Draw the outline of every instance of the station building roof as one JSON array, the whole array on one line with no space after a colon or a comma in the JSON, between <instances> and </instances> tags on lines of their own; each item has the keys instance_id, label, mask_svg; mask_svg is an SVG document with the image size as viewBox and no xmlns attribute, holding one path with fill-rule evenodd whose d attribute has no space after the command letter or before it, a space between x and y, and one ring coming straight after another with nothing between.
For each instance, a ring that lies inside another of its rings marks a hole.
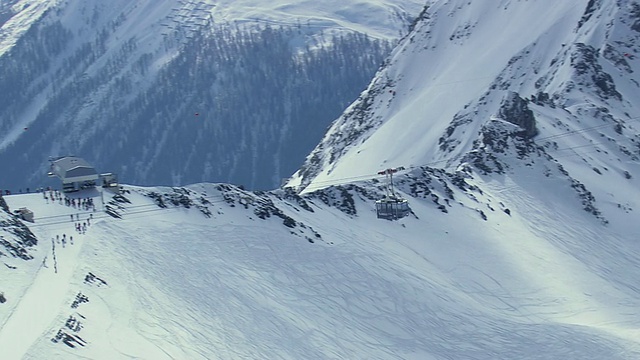
<instances>
[{"instance_id":1,"label":"station building roof","mask_svg":"<svg viewBox=\"0 0 640 360\"><path fill-rule=\"evenodd\" d=\"M51 172L62 180L63 184L64 183L98 180L98 174L94 168L87 162L81 158L73 156L65 156L51 160Z\"/></svg>"}]
</instances>

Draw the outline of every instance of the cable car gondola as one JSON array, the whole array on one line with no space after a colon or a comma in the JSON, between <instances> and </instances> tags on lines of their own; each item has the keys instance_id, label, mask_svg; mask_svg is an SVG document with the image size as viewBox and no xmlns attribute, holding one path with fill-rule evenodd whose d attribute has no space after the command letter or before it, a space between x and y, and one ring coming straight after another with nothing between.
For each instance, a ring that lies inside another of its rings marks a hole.
<instances>
[{"instance_id":1,"label":"cable car gondola","mask_svg":"<svg viewBox=\"0 0 640 360\"><path fill-rule=\"evenodd\" d=\"M393 188L392 175L396 172L405 169L402 167L392 169L388 169L378 172L379 175L386 175L387 179L386 190L386 197L376 201L376 208L377 218L391 220L396 220L407 216L410 212L408 201L396 195Z\"/></svg>"}]
</instances>

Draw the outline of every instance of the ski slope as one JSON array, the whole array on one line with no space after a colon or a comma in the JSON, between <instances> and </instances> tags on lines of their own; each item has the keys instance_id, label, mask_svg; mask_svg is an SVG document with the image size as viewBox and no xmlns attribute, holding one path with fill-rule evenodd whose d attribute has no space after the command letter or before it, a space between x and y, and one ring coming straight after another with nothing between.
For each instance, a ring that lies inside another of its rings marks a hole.
<instances>
[{"instance_id":1,"label":"ski slope","mask_svg":"<svg viewBox=\"0 0 640 360\"><path fill-rule=\"evenodd\" d=\"M30 261L0 256L0 290L8 300L0 306L0 359L632 359L640 359L640 225L635 212L640 204L637 153L637 103L633 74L615 62L602 37L621 47L635 45L622 2L603 1L585 16L586 2L502 1L496 2L435 1L432 14L420 21L360 99L334 125L316 153L318 161L294 176L289 185L302 187L301 197L286 189L252 193L227 184L196 184L180 188L124 186L123 198L100 192L76 196L93 196L96 212L46 202L41 193L5 196L10 209L25 207L35 211L35 223L27 224L39 240ZM382 183L370 176L383 167L407 166L395 176L397 192L410 201L411 215L395 222L376 219L373 202L382 196ZM527 102L540 133L531 139L512 135L521 128L499 115L510 90L530 100L538 85L556 99ZM94 217L85 234L75 234L71 216ZM510 42L485 53L480 49L500 31ZM74 235L74 245L55 243L55 265L51 238ZM592 63L580 62L586 55L603 52ZM617 87L607 84L606 69ZM602 77L598 86L591 76ZM629 70L638 67L629 59Z\"/></svg>"},{"instance_id":2,"label":"ski slope","mask_svg":"<svg viewBox=\"0 0 640 360\"><path fill-rule=\"evenodd\" d=\"M572 213L573 223L568 229L566 219L525 193L519 204L498 187L485 193L483 200L510 201L511 215L498 211L489 215L489 222L482 220L462 193L455 192L459 202L450 206L448 215L438 211L429 200L411 199L414 215L396 222L377 220L370 202L354 195L357 215L351 216L314 198L306 198L313 212L301 208L296 202L268 195L277 207L306 227L287 228L277 217L261 219L251 211L259 199L237 189L221 190L214 183L189 186L191 199L208 199L209 218L199 208L178 206L159 207L146 193L170 193L172 189L129 187L118 220L102 212L99 197L95 198L98 208L85 235L75 234L69 216L78 212L62 204L46 204L41 194L16 195L5 197L12 209L25 206L35 211L37 221L30 227L40 240L33 260L25 263L2 257L2 262L18 266L18 270L0 269L0 289L12 284L7 303L0 305L0 352L2 359L109 359L130 358L153 359L315 358L436 359L554 358L573 359L634 359L640 354L637 245L595 225L586 214ZM50 238L61 233L74 234L74 245L56 246L58 274L53 269ZM60 330L82 340L73 347L52 340ZM311 228L321 235L312 243L299 234ZM225 201L235 193L249 206ZM70 322L76 331L64 325L72 318L80 322ZM81 293L89 301L76 303ZM608 238L606 246L597 239ZM47 267L40 266L47 255Z\"/></svg>"}]
</instances>

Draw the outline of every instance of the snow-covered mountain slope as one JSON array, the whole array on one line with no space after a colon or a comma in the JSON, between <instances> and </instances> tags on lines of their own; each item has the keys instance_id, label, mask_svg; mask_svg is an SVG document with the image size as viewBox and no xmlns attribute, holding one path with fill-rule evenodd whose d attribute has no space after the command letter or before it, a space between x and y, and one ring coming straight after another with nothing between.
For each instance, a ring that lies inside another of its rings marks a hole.
<instances>
[{"instance_id":1,"label":"snow-covered mountain slope","mask_svg":"<svg viewBox=\"0 0 640 360\"><path fill-rule=\"evenodd\" d=\"M163 1L139 1L135 3L123 1L115 1L102 4L92 9L96 3L87 2L71 4L78 7L78 12L73 14L82 16L86 12L91 12L94 22L101 17L116 19L118 14L137 17L138 28L128 27L127 31L153 38L152 25L162 24L169 25L167 21L191 30L197 30L197 24L207 20L220 22L255 23L268 23L276 25L296 25L308 23L327 32L355 31L368 34L373 37L382 39L393 40L404 34L407 22L411 21L423 3L419 1L404 1L400 3L393 1L338 1L334 0L319 2L305 0L289 1L273 1L267 4L262 1L252 0L217 1L207 0L196 0L180 1L167 0ZM0 6L0 55L10 49L25 32L49 9L62 9L61 1L53 0L4 0ZM82 22L78 22L78 26L82 27Z\"/></svg>"},{"instance_id":2,"label":"snow-covered mountain slope","mask_svg":"<svg viewBox=\"0 0 640 360\"><path fill-rule=\"evenodd\" d=\"M13 46L21 35L30 28L32 24L40 18L54 3L53 1L48 1L10 0L0 2L0 56Z\"/></svg>"},{"instance_id":3,"label":"snow-covered mountain slope","mask_svg":"<svg viewBox=\"0 0 640 360\"><path fill-rule=\"evenodd\" d=\"M250 188L270 189L281 185L281 179L294 172L321 137L328 124L362 91L390 50L391 43L401 36L423 5L421 0L371 1L282 2L187 0L50 1L4 1L0 13L0 92L6 95L0 100L0 161L7 170L0 187L14 189L42 186L49 156L75 155L84 157L101 171L118 173L130 183L180 185L188 182L217 181L241 183Z\"/></svg>"},{"instance_id":4,"label":"snow-covered mountain slope","mask_svg":"<svg viewBox=\"0 0 640 360\"><path fill-rule=\"evenodd\" d=\"M292 25L309 23L314 27L330 32L349 30L368 34L373 37L383 39L394 40L405 33L407 23L412 21L419 10L424 5L424 1L397 1L381 0L353 1L331 0L322 2L306 0L265 2L257 0L223 0L214 2L213 15L220 18L240 22L266 22L276 25Z\"/></svg>"},{"instance_id":5,"label":"snow-covered mountain slope","mask_svg":"<svg viewBox=\"0 0 640 360\"><path fill-rule=\"evenodd\" d=\"M395 175L402 195L415 207L421 198L433 199L431 206L448 211L451 200L434 191L435 178L448 178L457 186L462 178L473 190L472 202L485 223L467 224L463 217L449 213L422 220L435 224L454 222L472 239L487 237L489 243L459 249L465 255L486 252L507 258L514 268L484 271L484 266L470 265L470 279L485 275L507 294L515 292L514 284L523 285L534 298L554 288L564 288L568 299L601 293L604 303L615 303L614 299L603 299L619 290L638 297L638 281L626 277L627 272L637 273L638 233L637 211L640 204L640 135L639 66L640 3L636 1L584 1L503 1L497 2L435 1L421 16L364 93L336 120L300 170L287 183L303 195L334 185L375 178L378 171L402 166L408 169ZM530 350L524 355L498 352L488 357L484 351L476 358L608 358L611 354L545 354ZM569 316L574 325L596 313L577 310L579 301L566 303L553 317ZM590 272L616 290L606 290L580 277ZM627 323L624 338L637 338L639 327L636 319ZM522 270L533 276L507 284L503 279ZM521 319L523 308L506 303L495 307L514 310L512 319ZM568 343L557 351L570 351L575 348ZM478 285L477 293L487 294L485 285ZM638 356L632 352L619 355L631 359ZM518 257L526 254L537 260L531 261ZM423 237L425 243L433 244L429 235Z\"/></svg>"},{"instance_id":6,"label":"snow-covered mountain slope","mask_svg":"<svg viewBox=\"0 0 640 360\"><path fill-rule=\"evenodd\" d=\"M489 138L492 132L526 130L520 138L547 155L553 166L561 165L568 174L598 192L596 198L625 206L629 193L637 193L639 142L638 122L640 118L638 46L640 6L637 1L581 1L503 1L495 2L435 1L416 23L413 32L406 37L367 89L330 128L321 144L309 155L304 165L289 181L290 186L309 190L354 179L368 178L387 167L411 167L428 165L454 170L484 152L498 150ZM503 156L498 155L500 164L521 167L522 159L514 161L513 147ZM520 126L507 131L505 122ZM608 191L604 188L613 183L618 184Z\"/></svg>"},{"instance_id":7,"label":"snow-covered mountain slope","mask_svg":"<svg viewBox=\"0 0 640 360\"><path fill-rule=\"evenodd\" d=\"M5 196L10 208L27 207L35 212L35 223L29 226L39 240L32 261L0 256L0 288L7 300L0 305L0 355L5 359L139 358L144 359L286 358L467 359L523 358L532 359L632 359L640 356L638 305L640 262L638 245L602 226L594 226L591 215L565 204L550 212L546 198L526 198L511 192L499 199L459 178L438 170L413 171L410 175L430 181L399 183L401 191L417 193L411 202L413 215L396 222L376 220L372 200L382 194L375 181L327 189L300 197L291 192L248 193L228 184L202 184L181 188L126 187L120 196L92 194L96 212L44 199L43 194ZM78 222L91 222L83 234L74 229ZM507 208L498 200L509 200L513 207Z\"/></svg>"},{"instance_id":8,"label":"snow-covered mountain slope","mask_svg":"<svg viewBox=\"0 0 640 360\"><path fill-rule=\"evenodd\" d=\"M640 357L640 249L637 210L640 201L638 113L636 49L640 8L637 1L433 1L364 93L333 125L301 170L290 179L289 187L268 192L249 192L232 185L203 183L180 188L125 187L121 196L97 193L73 196L92 196L97 211L83 210L33 194L5 196L10 211L1 215L14 229L23 225L8 213L23 206L33 210L36 218L28 228L38 242L25 245L13 231L2 235L34 258L26 261L6 252L0 258L0 291L6 300L0 304L0 358L132 358L441 359L636 359ZM394 176L397 193L409 200L412 214L397 221L377 220L373 202L384 196L384 185L374 174L385 167L406 167ZM91 220L86 232L80 235L73 224ZM74 245L54 238L74 236Z\"/></svg>"}]
</instances>

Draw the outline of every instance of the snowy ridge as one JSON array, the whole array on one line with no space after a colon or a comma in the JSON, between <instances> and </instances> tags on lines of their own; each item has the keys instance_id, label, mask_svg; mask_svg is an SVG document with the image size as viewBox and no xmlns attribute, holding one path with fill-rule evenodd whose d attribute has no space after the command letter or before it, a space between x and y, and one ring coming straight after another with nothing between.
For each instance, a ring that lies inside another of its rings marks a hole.
<instances>
[{"instance_id":1,"label":"snowy ridge","mask_svg":"<svg viewBox=\"0 0 640 360\"><path fill-rule=\"evenodd\" d=\"M527 102L535 122L536 136L532 139L542 146L548 138L560 152L552 154L562 158L577 146L609 147L619 143L620 160L614 162L627 167L619 172L637 171L637 165L626 162L637 157L637 123L640 107L633 95L638 87L635 41L640 33L632 29L637 17L637 2L600 1L587 6L587 1L563 1L550 5L543 1L489 3L454 1L433 3L417 23L367 89L332 126L321 143L309 156L305 164L290 180L289 185L303 190L308 186L314 189L346 179L370 177L383 167L435 165L455 170L466 153L473 149L483 124L497 117L501 104L511 91ZM536 20L520 20L524 14L535 16ZM574 162L563 160L565 168ZM603 136L612 141L601 141Z\"/></svg>"},{"instance_id":2,"label":"snowy ridge","mask_svg":"<svg viewBox=\"0 0 640 360\"><path fill-rule=\"evenodd\" d=\"M484 190L497 179L513 179L527 192L538 192L529 183L565 183L559 188L571 195L564 201L588 212L603 225L613 221L632 237L636 226L629 226L629 214L638 206L639 138L640 103L635 95L639 86L636 40L640 34L634 27L639 17L638 2L586 1L560 2L550 6L544 1L486 3L436 2L420 16L412 31L403 41L369 87L333 125L302 167L287 184L303 193L338 183L374 178L377 171L386 167L404 166L410 169L431 166L441 168L453 175L461 171ZM517 21L524 13L535 16L539 21ZM495 41L496 32L506 35ZM497 25L509 30L497 32Z\"/></svg>"},{"instance_id":3,"label":"snowy ridge","mask_svg":"<svg viewBox=\"0 0 640 360\"><path fill-rule=\"evenodd\" d=\"M6 5L2 4L0 19L2 19L0 26L0 57L13 46L22 34L50 8L56 4L57 0L34 1L24 0L12 1L6 1Z\"/></svg>"},{"instance_id":4,"label":"snowy ridge","mask_svg":"<svg viewBox=\"0 0 640 360\"><path fill-rule=\"evenodd\" d=\"M590 215L560 201L561 209L548 207L549 196L571 197L560 190L546 196L532 196L511 178L497 178L482 191L471 178L453 177L440 169L423 168L409 171L398 184L399 192L411 199L412 215L398 222L376 220L372 201L383 193L376 181L331 188L301 196L286 190L252 193L226 184L199 184L181 188L126 187L119 197L103 193L104 213L99 195L93 195L99 211L87 212L57 203L46 203L40 194L6 196L10 208L26 206L35 211L37 221L30 227L40 241L34 260L1 259L16 268L0 267L0 275L14 286L1 282L8 302L0 305L0 352L4 358L94 358L137 357L147 359L194 358L435 358L586 358L630 359L639 356L637 302L638 248L623 235L594 223ZM74 244L55 245L58 273L54 273L50 239L60 233L73 234ZM94 218L84 235L73 232L69 216L79 213L80 219Z\"/></svg>"}]
</instances>

